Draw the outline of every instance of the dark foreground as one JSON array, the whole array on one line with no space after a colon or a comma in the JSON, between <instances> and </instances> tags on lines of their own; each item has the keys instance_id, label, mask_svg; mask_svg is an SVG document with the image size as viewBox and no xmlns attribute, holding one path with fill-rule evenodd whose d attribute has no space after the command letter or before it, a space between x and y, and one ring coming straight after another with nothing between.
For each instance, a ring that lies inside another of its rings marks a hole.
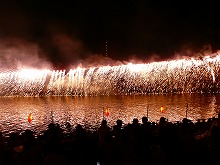
<instances>
[{"instance_id":1,"label":"dark foreground","mask_svg":"<svg viewBox=\"0 0 220 165\"><path fill-rule=\"evenodd\" d=\"M125 126L122 126L122 121L118 120L113 128L108 127L107 123L104 119L99 128L94 132L86 130L80 125L79 125L74 128L69 124L65 125L68 131L64 133L59 124L55 124L51 123L46 131L41 135L35 136L31 130L26 130L23 134L15 133L11 133L9 137L0 136L0 164L10 165L12 164L21 165L25 164L38 165L42 164L65 165L125 165L166 164L197 164L201 165L212 164L220 164L220 118L214 118L200 121L200 120L194 123L186 119L180 122L174 123L168 122L162 117L158 123L149 123L147 118L143 117L141 122L133 118L133 122Z\"/></svg>"}]
</instances>

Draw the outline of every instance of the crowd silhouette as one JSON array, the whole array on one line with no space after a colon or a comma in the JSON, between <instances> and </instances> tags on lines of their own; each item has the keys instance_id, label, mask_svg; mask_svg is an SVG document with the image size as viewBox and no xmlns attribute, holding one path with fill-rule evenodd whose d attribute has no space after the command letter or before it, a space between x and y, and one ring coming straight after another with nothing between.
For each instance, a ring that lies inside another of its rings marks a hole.
<instances>
[{"instance_id":1,"label":"crowd silhouette","mask_svg":"<svg viewBox=\"0 0 220 165\"><path fill-rule=\"evenodd\" d=\"M202 165L211 164L220 164L220 113L217 118L211 118L207 120L200 120L193 122L185 118L181 121L177 122L169 122L166 118L161 117L158 123L148 121L148 118L144 116L140 122L137 118L133 118L132 123L124 124L122 120L117 120L113 127L109 127L107 121L103 119L98 129L94 131L89 131L79 124L74 128L71 124L67 122L65 133L58 123L50 123L47 129L41 135L37 135L31 130L26 130L22 133L13 132L6 136L0 133L0 164L7 165L24 165L28 164L37 165L47 165L51 164L56 165L137 165L143 165L190 164L198 164Z\"/></svg>"}]
</instances>

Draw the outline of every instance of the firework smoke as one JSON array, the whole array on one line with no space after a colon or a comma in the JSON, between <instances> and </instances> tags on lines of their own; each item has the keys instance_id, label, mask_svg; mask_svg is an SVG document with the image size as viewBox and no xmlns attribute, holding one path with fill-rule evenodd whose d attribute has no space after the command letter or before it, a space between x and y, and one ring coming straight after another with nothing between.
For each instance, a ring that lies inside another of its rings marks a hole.
<instances>
[{"instance_id":1,"label":"firework smoke","mask_svg":"<svg viewBox=\"0 0 220 165\"><path fill-rule=\"evenodd\" d=\"M18 70L24 68L36 68L41 69L46 68L50 69L51 68L51 64L49 63L45 57L44 58L39 56L39 54L44 54L41 50L38 46L38 45L32 43L28 43L22 40L15 38L9 38L6 40L0 40L0 69L2 72L7 71Z\"/></svg>"}]
</instances>

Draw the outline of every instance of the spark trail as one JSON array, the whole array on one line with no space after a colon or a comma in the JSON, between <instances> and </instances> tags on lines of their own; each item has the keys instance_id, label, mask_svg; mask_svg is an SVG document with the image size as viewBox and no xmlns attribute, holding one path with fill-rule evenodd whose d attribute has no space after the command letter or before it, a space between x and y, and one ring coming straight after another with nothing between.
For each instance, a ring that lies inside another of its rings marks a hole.
<instances>
[{"instance_id":1,"label":"spark trail","mask_svg":"<svg viewBox=\"0 0 220 165\"><path fill-rule=\"evenodd\" d=\"M64 70L47 70L25 69L0 73L0 96L11 96L16 97L37 96L85 96L108 95L121 95L144 94L152 94L157 93L161 94L168 93L194 93L192 92L216 93L220 93L220 55L217 55L213 57L206 56L201 59L186 59L160 62L156 62L145 64L132 64L116 66L109 66L85 68L80 68L72 69L67 72Z\"/></svg>"}]
</instances>

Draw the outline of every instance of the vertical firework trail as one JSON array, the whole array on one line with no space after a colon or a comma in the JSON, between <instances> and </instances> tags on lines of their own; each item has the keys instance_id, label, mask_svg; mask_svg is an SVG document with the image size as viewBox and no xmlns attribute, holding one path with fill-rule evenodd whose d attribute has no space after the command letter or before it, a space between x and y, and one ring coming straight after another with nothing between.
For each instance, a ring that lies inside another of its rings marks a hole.
<instances>
[{"instance_id":1,"label":"vertical firework trail","mask_svg":"<svg viewBox=\"0 0 220 165\"><path fill-rule=\"evenodd\" d=\"M152 94L157 93L161 94L166 93L190 93L195 92L220 93L220 55L217 55L213 57L207 56L201 59L193 59L195 58L160 62L154 62L146 64L131 64L116 66L108 66L85 68L81 68L71 69L68 73L65 70L57 71L30 69L24 69L7 72L0 72L0 96L50 96L54 95L61 96L84 96L107 95L120 95L143 94Z\"/></svg>"}]
</instances>

